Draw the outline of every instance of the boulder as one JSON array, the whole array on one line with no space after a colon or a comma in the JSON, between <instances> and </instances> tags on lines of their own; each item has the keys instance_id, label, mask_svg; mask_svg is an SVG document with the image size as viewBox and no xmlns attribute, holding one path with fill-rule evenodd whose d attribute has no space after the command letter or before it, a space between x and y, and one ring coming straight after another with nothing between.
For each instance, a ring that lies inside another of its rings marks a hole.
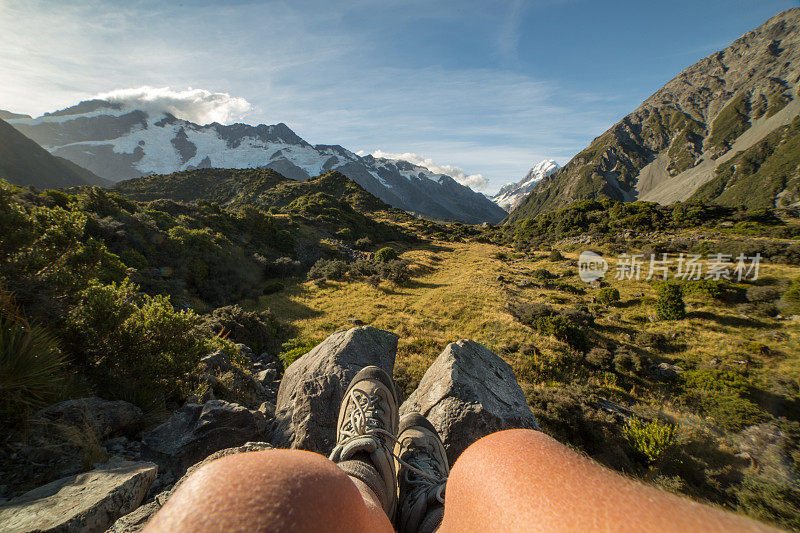
<instances>
[{"instance_id":1,"label":"boulder","mask_svg":"<svg viewBox=\"0 0 800 533\"><path fill-rule=\"evenodd\" d=\"M85 473L60 479L26 493L0 506L0 523L4 532L12 533L33 532L57 532L78 531L90 533L104 531L119 517L134 510L141 502L157 473L157 466L149 462L122 462Z\"/></svg>"},{"instance_id":2,"label":"boulder","mask_svg":"<svg viewBox=\"0 0 800 533\"><path fill-rule=\"evenodd\" d=\"M218 451L188 469L183 477L171 488L157 495L153 501L118 519L108 531L108 533L135 533L142 530L155 513L162 507L174 491L189 477L202 466L222 457L239 453L268 450L274 448L266 442L248 442L241 446Z\"/></svg>"},{"instance_id":3,"label":"boulder","mask_svg":"<svg viewBox=\"0 0 800 533\"><path fill-rule=\"evenodd\" d=\"M481 437L497 431L514 428L539 429L537 422L515 377L513 370L506 362L483 346L471 340L460 340L448 345L425 373L418 387L402 405L400 409L401 416L410 412L417 412L426 416L442 437L451 466L466 448Z\"/></svg>"},{"instance_id":4,"label":"boulder","mask_svg":"<svg viewBox=\"0 0 800 533\"><path fill-rule=\"evenodd\" d=\"M300 357L286 369L279 388L276 407L276 429L273 439L275 446L305 449L328 455L335 444L337 418L341 401L348 385L357 372L365 366L376 365L392 375L397 347L397 335L368 326L362 326L336 332L308 353Z\"/></svg>"},{"instance_id":5,"label":"boulder","mask_svg":"<svg viewBox=\"0 0 800 533\"><path fill-rule=\"evenodd\" d=\"M202 404L186 404L178 410L165 422L142 436L142 457L154 461L177 476L182 474L191 466L219 450L242 445L249 441L265 440L270 426L263 413L250 410L240 405L219 400L212 400Z\"/></svg>"},{"instance_id":6,"label":"boulder","mask_svg":"<svg viewBox=\"0 0 800 533\"><path fill-rule=\"evenodd\" d=\"M227 371L231 369L231 363L227 356L222 351L218 350L201 358L200 363L206 366L207 369L214 371Z\"/></svg>"},{"instance_id":7,"label":"boulder","mask_svg":"<svg viewBox=\"0 0 800 533\"><path fill-rule=\"evenodd\" d=\"M47 407L37 412L31 420L34 436L40 435L44 436L59 433L59 429L66 427L71 427L83 432L92 431L99 437L105 438L134 433L139 429L143 421L143 413L137 406L122 400L110 401L95 397L89 397L64 401Z\"/></svg>"},{"instance_id":8,"label":"boulder","mask_svg":"<svg viewBox=\"0 0 800 533\"><path fill-rule=\"evenodd\" d=\"M679 366L664 362L657 364L653 364L650 369L653 376L657 379L667 381L675 379L684 372L683 368Z\"/></svg>"}]
</instances>

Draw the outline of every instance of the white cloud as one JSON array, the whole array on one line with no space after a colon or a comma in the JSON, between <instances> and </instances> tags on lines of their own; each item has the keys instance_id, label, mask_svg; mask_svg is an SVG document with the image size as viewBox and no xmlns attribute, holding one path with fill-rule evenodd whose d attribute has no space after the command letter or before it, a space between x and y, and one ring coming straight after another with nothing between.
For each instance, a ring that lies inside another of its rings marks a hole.
<instances>
[{"instance_id":1,"label":"white cloud","mask_svg":"<svg viewBox=\"0 0 800 533\"><path fill-rule=\"evenodd\" d=\"M244 114L251 110L252 106L245 98L233 97L227 93L213 93L207 90L190 88L180 91L173 90L169 87L142 86L137 88L119 89L96 95L95 98L123 104L130 107L156 113L168 112L178 118L201 124L216 122L226 124L242 118Z\"/></svg>"},{"instance_id":2,"label":"white cloud","mask_svg":"<svg viewBox=\"0 0 800 533\"><path fill-rule=\"evenodd\" d=\"M467 174L464 170L459 167L451 165L440 165L435 163L432 159L423 157L417 154L408 152L400 154L383 152L382 150L376 150L371 155L377 158L383 158L393 160L404 160L426 168L432 172L436 173L449 175L461 184L477 190L483 190L488 186L489 180L481 174ZM363 151L357 155L365 155Z\"/></svg>"}]
</instances>

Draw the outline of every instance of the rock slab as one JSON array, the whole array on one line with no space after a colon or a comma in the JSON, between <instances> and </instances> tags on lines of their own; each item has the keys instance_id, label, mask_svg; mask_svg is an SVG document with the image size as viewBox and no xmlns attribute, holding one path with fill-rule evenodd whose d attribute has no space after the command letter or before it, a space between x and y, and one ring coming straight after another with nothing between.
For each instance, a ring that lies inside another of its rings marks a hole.
<instances>
[{"instance_id":1,"label":"rock slab","mask_svg":"<svg viewBox=\"0 0 800 533\"><path fill-rule=\"evenodd\" d=\"M392 376L397 346L397 338L395 334L368 326L362 326L336 332L308 353L300 357L286 369L279 388L276 409L276 429L272 442L278 447L289 447L329 454L335 444L338 410L347 386L358 371L366 366L376 365Z\"/></svg>"},{"instance_id":2,"label":"rock slab","mask_svg":"<svg viewBox=\"0 0 800 533\"><path fill-rule=\"evenodd\" d=\"M202 404L187 404L179 409L165 422L142 436L142 456L173 472L177 477L183 474L187 469L215 452L223 449L242 445L247 442L263 440L269 428L269 422L261 412L250 410L240 405L219 400L212 400Z\"/></svg>"},{"instance_id":3,"label":"rock slab","mask_svg":"<svg viewBox=\"0 0 800 533\"><path fill-rule=\"evenodd\" d=\"M12 500L0 507L0 523L4 532L11 533L40 532L82 532L91 533L104 531L119 517L134 510L141 502L157 474L157 466L150 462L121 462L116 464L74 476L65 477L33 490Z\"/></svg>"},{"instance_id":4,"label":"rock slab","mask_svg":"<svg viewBox=\"0 0 800 533\"><path fill-rule=\"evenodd\" d=\"M426 372L417 388L400 408L401 416L410 412L417 412L425 415L438 431L443 441L451 465L468 446L480 438L496 431L516 428L539 429L538 424L515 377L513 370L506 362L483 346L471 340L460 340L448 345Z\"/></svg>"}]
</instances>

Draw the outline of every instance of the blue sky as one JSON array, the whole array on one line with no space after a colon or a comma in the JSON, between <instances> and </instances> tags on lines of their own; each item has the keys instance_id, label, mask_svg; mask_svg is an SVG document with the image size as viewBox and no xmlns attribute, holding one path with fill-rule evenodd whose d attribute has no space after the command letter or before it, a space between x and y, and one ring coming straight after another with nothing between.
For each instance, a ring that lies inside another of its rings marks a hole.
<instances>
[{"instance_id":1,"label":"blue sky","mask_svg":"<svg viewBox=\"0 0 800 533\"><path fill-rule=\"evenodd\" d=\"M562 164L684 68L728 44L781 10L800 6L800 1L766 0L625 1L571 0L491 1L309 1L143 2L2 0L0 10L0 108L36 115L68 106L99 93L145 85L183 90L190 87L225 93L251 103L246 113L240 106L228 119L254 123L285 122L310 143L340 144L354 151L400 153L409 152L486 177L484 192L493 192L506 182L519 180L533 163L550 157Z\"/></svg>"}]
</instances>

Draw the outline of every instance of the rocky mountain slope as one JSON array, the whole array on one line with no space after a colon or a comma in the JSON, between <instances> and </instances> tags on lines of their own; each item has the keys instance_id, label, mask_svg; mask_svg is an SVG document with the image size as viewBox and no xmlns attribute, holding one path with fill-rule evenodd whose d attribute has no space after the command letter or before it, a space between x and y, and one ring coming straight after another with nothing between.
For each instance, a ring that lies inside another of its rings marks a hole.
<instances>
[{"instance_id":1,"label":"rocky mountain slope","mask_svg":"<svg viewBox=\"0 0 800 533\"><path fill-rule=\"evenodd\" d=\"M539 181L545 177L550 176L561 167L553 160L543 160L532 167L528 172L523 179L515 183L509 183L503 186L495 195L491 197L492 201L508 212L513 211L525 198Z\"/></svg>"},{"instance_id":2,"label":"rocky mountain slope","mask_svg":"<svg viewBox=\"0 0 800 533\"><path fill-rule=\"evenodd\" d=\"M685 70L650 97L637 109L596 139L557 173L541 181L508 220L514 221L559 208L580 199L609 198L622 201L645 200L666 203L687 200L697 191L697 198L730 205L742 203L750 208L796 204L800 199L797 165L800 161L800 151L790 147L797 144L796 128L791 123L800 113L798 86L800 78L800 8L784 11L735 41L732 45L703 59Z\"/></svg>"},{"instance_id":3,"label":"rocky mountain slope","mask_svg":"<svg viewBox=\"0 0 800 533\"><path fill-rule=\"evenodd\" d=\"M17 116L8 120L16 128L54 154L69 160L113 181L129 179L151 174L162 174L201 168L268 168L294 180L304 180L331 170L337 170L359 184L371 193L394 207L436 218L455 220L469 223L498 222L505 216L504 211L485 197L458 183L453 178L407 162L358 155L338 145L310 145L284 124L251 126L246 124L223 125L216 123L200 125L177 118L168 113L153 113L102 100L90 100L66 109L35 118Z\"/></svg>"},{"instance_id":4,"label":"rocky mountain slope","mask_svg":"<svg viewBox=\"0 0 800 533\"><path fill-rule=\"evenodd\" d=\"M67 160L52 155L0 118L0 177L18 185L30 185L40 188L57 188L81 185L105 185L109 183L90 172Z\"/></svg>"}]
</instances>

